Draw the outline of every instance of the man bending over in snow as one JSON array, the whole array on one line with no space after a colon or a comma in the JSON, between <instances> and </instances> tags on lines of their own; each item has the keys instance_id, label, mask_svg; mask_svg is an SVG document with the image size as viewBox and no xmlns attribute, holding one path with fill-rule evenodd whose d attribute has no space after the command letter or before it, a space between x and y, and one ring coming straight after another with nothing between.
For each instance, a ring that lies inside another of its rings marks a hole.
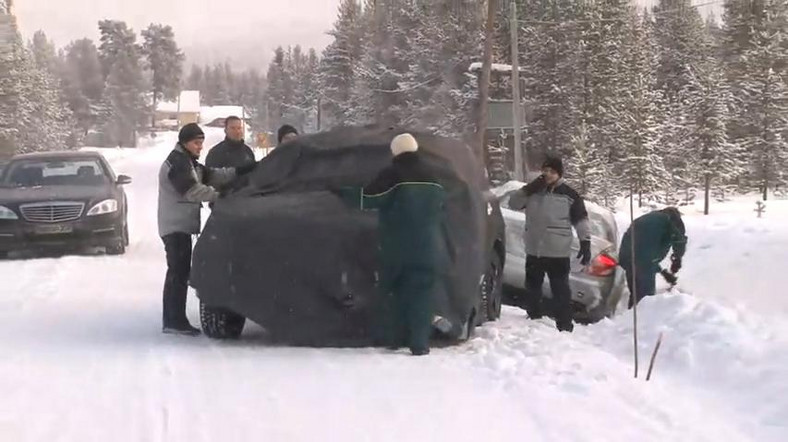
<instances>
[{"instance_id":1,"label":"man bending over in snow","mask_svg":"<svg viewBox=\"0 0 788 442\"><path fill-rule=\"evenodd\" d=\"M623 236L619 252L619 263L626 272L627 283L630 290L629 309L646 296L655 295L656 274L660 272L660 264L672 247L673 251L670 272L675 275L682 267L682 259L686 249L687 238L684 225L679 210L673 206L661 210L648 213L636 219ZM633 225L635 232L635 252L632 256L632 233ZM633 291L633 283L637 284Z\"/></svg>"},{"instance_id":2,"label":"man bending over in snow","mask_svg":"<svg viewBox=\"0 0 788 442\"><path fill-rule=\"evenodd\" d=\"M163 333L198 336L199 330L191 326L186 316L186 304L189 276L191 268L192 240L191 235L199 233L201 228L200 211L202 202L213 202L219 198L220 192L215 187L227 184L238 176L250 171L258 164L253 162L242 167L234 168L207 168L197 162L205 140L204 133L197 124L191 123L184 126L180 131L177 144L160 168L159 176L158 221L159 234L164 242L168 267L163 292Z\"/></svg>"}]
</instances>

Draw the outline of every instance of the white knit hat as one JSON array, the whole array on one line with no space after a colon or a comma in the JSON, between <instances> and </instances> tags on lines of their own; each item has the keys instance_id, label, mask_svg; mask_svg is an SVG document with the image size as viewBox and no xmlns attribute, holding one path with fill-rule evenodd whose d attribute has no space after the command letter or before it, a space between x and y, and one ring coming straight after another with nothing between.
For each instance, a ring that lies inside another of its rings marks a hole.
<instances>
[{"instance_id":1,"label":"white knit hat","mask_svg":"<svg viewBox=\"0 0 788 442\"><path fill-rule=\"evenodd\" d=\"M412 152L416 152L418 149L418 142L412 135L408 133L404 133L397 136L392 140L390 147L394 157L404 153Z\"/></svg>"}]
</instances>

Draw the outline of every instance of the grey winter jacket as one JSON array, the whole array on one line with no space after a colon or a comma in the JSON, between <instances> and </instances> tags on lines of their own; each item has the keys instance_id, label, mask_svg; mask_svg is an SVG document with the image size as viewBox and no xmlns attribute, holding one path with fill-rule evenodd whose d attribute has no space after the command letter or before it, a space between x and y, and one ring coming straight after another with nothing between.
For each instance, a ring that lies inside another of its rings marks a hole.
<instances>
[{"instance_id":1,"label":"grey winter jacket","mask_svg":"<svg viewBox=\"0 0 788 442\"><path fill-rule=\"evenodd\" d=\"M176 145L162 165L159 172L158 221L159 234L161 237L173 233L182 233L195 234L200 232L201 224L200 211L203 202L214 202L220 194L216 187L227 184L235 178L237 171L233 168L208 168L198 163L196 159L180 145Z\"/></svg>"},{"instance_id":2,"label":"grey winter jacket","mask_svg":"<svg viewBox=\"0 0 788 442\"><path fill-rule=\"evenodd\" d=\"M576 230L579 241L590 240L591 235L588 216L583 199L569 186L561 179L552 186L547 186L541 176L510 196L509 207L514 210L525 210L526 218L525 233L524 237L526 254L538 257L566 258L571 255L572 235L572 225Z\"/></svg>"}]
</instances>

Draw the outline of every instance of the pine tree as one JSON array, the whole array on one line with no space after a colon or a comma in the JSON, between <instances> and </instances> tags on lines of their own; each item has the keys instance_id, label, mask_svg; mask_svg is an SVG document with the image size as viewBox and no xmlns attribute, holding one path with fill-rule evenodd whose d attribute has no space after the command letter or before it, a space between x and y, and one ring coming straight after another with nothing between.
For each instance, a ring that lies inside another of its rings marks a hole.
<instances>
[{"instance_id":1,"label":"pine tree","mask_svg":"<svg viewBox=\"0 0 788 442\"><path fill-rule=\"evenodd\" d=\"M619 169L628 190L639 196L639 204L642 205L642 197L646 194L658 191L664 182L665 172L661 156L657 150L658 134L661 128L658 119L662 94L657 88L657 66L650 42L647 23L634 12L630 14L628 38L628 52L625 63L626 83L628 87L623 92L621 109L616 114L620 122L617 130L623 142L621 156L619 160Z\"/></svg>"},{"instance_id":2,"label":"pine tree","mask_svg":"<svg viewBox=\"0 0 788 442\"><path fill-rule=\"evenodd\" d=\"M329 127L345 123L352 107L351 100L351 95L357 81L355 75L361 59L363 45L361 23L362 9L357 0L342 0L339 7L338 17L332 29L329 33L334 39L324 50L319 69L318 80L322 98L322 111L326 121L324 125Z\"/></svg>"},{"instance_id":3,"label":"pine tree","mask_svg":"<svg viewBox=\"0 0 788 442\"><path fill-rule=\"evenodd\" d=\"M90 39L82 39L73 42L66 47L61 74L61 82L66 103L76 119L76 124L84 136L90 130L103 123L102 119L108 114L107 106L103 99L105 85L98 53L96 46Z\"/></svg>"},{"instance_id":4,"label":"pine tree","mask_svg":"<svg viewBox=\"0 0 788 442\"><path fill-rule=\"evenodd\" d=\"M142 53L145 57L147 62L147 67L152 73L152 94L153 102L152 109L155 110L160 99L175 99L180 91L184 55L176 43L174 33L171 27L158 24L151 24L148 28L142 31L143 42ZM152 116L151 124L155 124L155 116Z\"/></svg>"},{"instance_id":5,"label":"pine tree","mask_svg":"<svg viewBox=\"0 0 788 442\"><path fill-rule=\"evenodd\" d=\"M105 99L109 106L109 115L105 125L105 133L110 136L113 144L127 147L136 145L136 130L143 124L147 110L147 103L145 98L146 88L141 60L142 50L136 43L136 34L123 22L103 20L99 24L101 35L101 44L99 48L99 55L106 78Z\"/></svg>"},{"instance_id":6,"label":"pine tree","mask_svg":"<svg viewBox=\"0 0 788 442\"><path fill-rule=\"evenodd\" d=\"M420 15L419 27L411 33L411 56L414 60L409 67L410 83L419 86L413 88L408 99L409 114L413 115L410 123L445 136L456 137L469 136L474 130L471 109L476 98L475 80L467 74L468 68L482 50L482 5L476 1L458 0L441 0L435 2L428 8L415 12Z\"/></svg>"},{"instance_id":7,"label":"pine tree","mask_svg":"<svg viewBox=\"0 0 788 442\"><path fill-rule=\"evenodd\" d=\"M35 32L33 37L29 45L29 49L32 53L34 61L37 67L46 71L55 77L58 73L59 69L59 62L54 43L49 39L43 31L40 30Z\"/></svg>"},{"instance_id":8,"label":"pine tree","mask_svg":"<svg viewBox=\"0 0 788 442\"><path fill-rule=\"evenodd\" d=\"M100 42L99 51L103 74L105 79L108 77L113 66L118 58L127 58L127 53L134 52L139 53L140 49L136 42L136 35L128 26L125 22L113 20L103 20L98 23L100 34Z\"/></svg>"},{"instance_id":9,"label":"pine tree","mask_svg":"<svg viewBox=\"0 0 788 442\"><path fill-rule=\"evenodd\" d=\"M397 56L408 52L408 48L398 46L402 41L396 37L403 35L412 29L397 29L395 21L400 15L397 8L405 8L411 5L412 1L408 0L403 4L397 4L392 0L367 0L362 20L365 32L362 60L357 67L354 76L358 77L352 100L354 104L350 121L357 124L377 123L390 126L399 124L402 119L401 109L400 84L405 81L402 65L405 61Z\"/></svg>"},{"instance_id":10,"label":"pine tree","mask_svg":"<svg viewBox=\"0 0 788 442\"><path fill-rule=\"evenodd\" d=\"M203 70L200 66L196 65L192 65L190 73L186 82L186 88L189 90L197 90L203 93L205 92L204 87L205 89L204 83Z\"/></svg>"},{"instance_id":11,"label":"pine tree","mask_svg":"<svg viewBox=\"0 0 788 442\"><path fill-rule=\"evenodd\" d=\"M567 164L567 179L583 198L612 209L615 205L618 186L613 181L612 169L606 160L604 151L591 143L589 131L586 122L581 122L576 133L571 140L571 158Z\"/></svg>"},{"instance_id":12,"label":"pine tree","mask_svg":"<svg viewBox=\"0 0 788 442\"><path fill-rule=\"evenodd\" d=\"M283 47L278 47L275 51L274 58L269 66L267 77L267 87L265 93L265 101L268 108L267 110L269 127L273 129L278 127L283 123L286 116L288 96L287 91L286 66L285 53Z\"/></svg>"},{"instance_id":13,"label":"pine tree","mask_svg":"<svg viewBox=\"0 0 788 442\"><path fill-rule=\"evenodd\" d=\"M726 127L730 97L724 79L724 74L718 62L713 58L710 50L709 59L705 65L693 74L690 85L691 94L689 111L692 116L692 134L689 141L692 146L693 160L704 189L704 213L709 214L710 197L712 186L720 181L738 177L744 171L735 145L729 143Z\"/></svg>"},{"instance_id":14,"label":"pine tree","mask_svg":"<svg viewBox=\"0 0 788 442\"><path fill-rule=\"evenodd\" d=\"M146 106L143 92L145 87L142 71L139 66L139 60L132 54L121 54L116 58L107 81L106 92L112 111L110 119L107 123L106 130L115 144L119 146L132 147L136 146L136 129L145 122Z\"/></svg>"},{"instance_id":15,"label":"pine tree","mask_svg":"<svg viewBox=\"0 0 788 442\"><path fill-rule=\"evenodd\" d=\"M19 139L21 129L23 129L28 116L24 111L28 98L23 92L27 87L30 81L29 72L29 66L26 62L25 49L17 29L14 16L0 14L0 31L2 38L7 38L0 46L0 158L10 156L23 149L24 147Z\"/></svg>"},{"instance_id":16,"label":"pine tree","mask_svg":"<svg viewBox=\"0 0 788 442\"><path fill-rule=\"evenodd\" d=\"M785 0L765 0L744 5L740 2L726 1L723 30L727 50L725 54L729 84L733 95L734 115L730 132L732 140L748 152L750 159L751 179L761 190L764 200L768 197L768 188L779 184L782 172L788 163L788 141L786 137L788 122L788 89L786 85L786 61L788 57L788 38L786 26L788 19L788 6Z\"/></svg>"},{"instance_id":17,"label":"pine tree","mask_svg":"<svg viewBox=\"0 0 788 442\"><path fill-rule=\"evenodd\" d=\"M41 59L42 66L38 66L33 53L24 47L13 17L4 16L2 23L6 28L3 37L11 38L0 47L0 106L0 143L6 151L0 152L1 155L42 150L61 149L67 147L70 134L69 113L61 101L59 85L53 74L48 71L47 60Z\"/></svg>"}]
</instances>

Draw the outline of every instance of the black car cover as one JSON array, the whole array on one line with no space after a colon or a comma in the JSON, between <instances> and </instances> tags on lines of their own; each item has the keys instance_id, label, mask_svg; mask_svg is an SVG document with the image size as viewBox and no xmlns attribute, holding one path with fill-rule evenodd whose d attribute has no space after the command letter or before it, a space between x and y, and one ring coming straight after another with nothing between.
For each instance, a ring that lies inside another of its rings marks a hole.
<instances>
[{"instance_id":1,"label":"black car cover","mask_svg":"<svg viewBox=\"0 0 788 442\"><path fill-rule=\"evenodd\" d=\"M381 311L381 295L376 289L378 263L377 213L349 209L331 189L365 185L391 162L390 140L405 130L369 127L339 129L301 137L274 150L226 197L217 202L195 247L191 282L201 301L211 306L225 308L251 319L266 329L276 341L297 345L324 346L373 346L378 315ZM485 233L486 211L482 191L486 183L482 169L469 147L455 140L411 132L419 142L428 162L447 191L448 231L453 252L453 266L447 280L436 293L436 314L450 321L455 335L479 303L479 280L484 271L486 255Z\"/></svg>"}]
</instances>

